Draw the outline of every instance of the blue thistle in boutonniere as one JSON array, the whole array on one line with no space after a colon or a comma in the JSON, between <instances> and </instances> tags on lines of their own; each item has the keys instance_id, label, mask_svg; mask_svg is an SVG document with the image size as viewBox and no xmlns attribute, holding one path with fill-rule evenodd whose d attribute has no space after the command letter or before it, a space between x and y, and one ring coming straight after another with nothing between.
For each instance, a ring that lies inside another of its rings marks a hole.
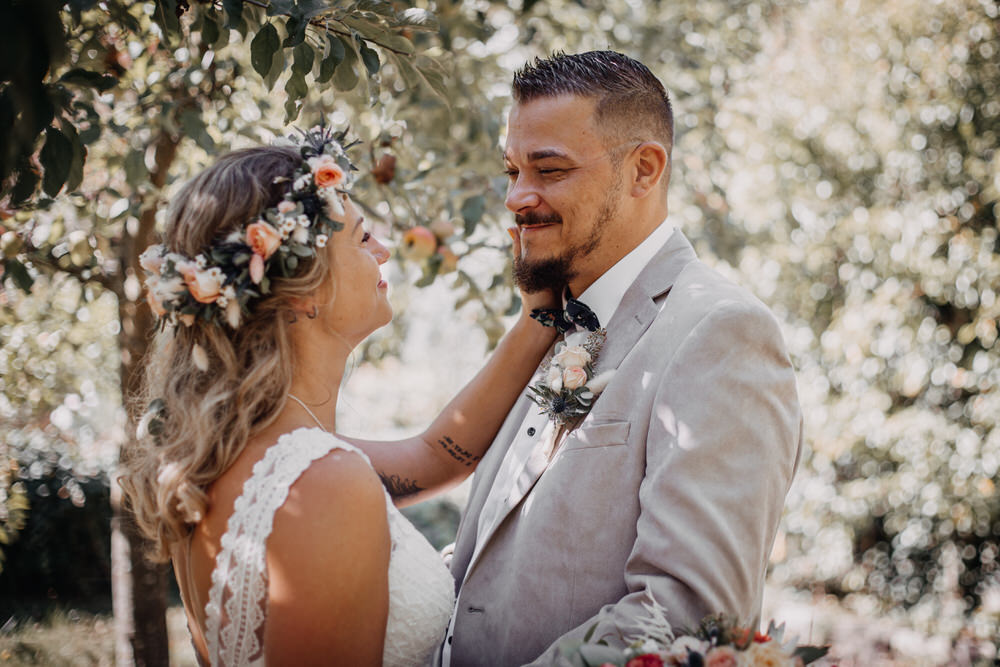
<instances>
[{"instance_id":1,"label":"blue thistle in boutonniere","mask_svg":"<svg viewBox=\"0 0 1000 667\"><path fill-rule=\"evenodd\" d=\"M529 387L530 397L553 422L560 426L566 425L586 415L590 410L593 403L610 381L614 369L595 376L595 365L606 336L606 330L602 328L590 333L583 345L568 345L564 342L558 343L541 374L541 379Z\"/></svg>"}]
</instances>

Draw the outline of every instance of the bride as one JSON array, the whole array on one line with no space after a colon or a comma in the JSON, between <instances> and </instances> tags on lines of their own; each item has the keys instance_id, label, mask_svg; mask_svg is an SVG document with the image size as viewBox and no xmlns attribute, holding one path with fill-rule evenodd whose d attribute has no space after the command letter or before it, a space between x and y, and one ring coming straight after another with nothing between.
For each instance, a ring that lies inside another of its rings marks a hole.
<instances>
[{"instance_id":1,"label":"bride","mask_svg":"<svg viewBox=\"0 0 1000 667\"><path fill-rule=\"evenodd\" d=\"M123 487L130 508L155 547L154 556L173 563L199 662L214 665L275 664L418 665L427 663L445 631L453 605L454 582L438 554L394 506L364 452L334 434L337 395L349 354L372 331L390 321L392 314L380 268L391 254L369 231L347 193L352 176L341 133L320 129L304 134L299 146L253 148L230 153L186 184L168 210L165 246L150 247L140 262L147 273L148 301L162 324L148 361L139 437L124 457ZM420 436L393 443L360 443L409 475L392 483L419 499L468 476L554 338L554 329L543 327L523 315L507 335L486 365Z\"/></svg>"}]
</instances>

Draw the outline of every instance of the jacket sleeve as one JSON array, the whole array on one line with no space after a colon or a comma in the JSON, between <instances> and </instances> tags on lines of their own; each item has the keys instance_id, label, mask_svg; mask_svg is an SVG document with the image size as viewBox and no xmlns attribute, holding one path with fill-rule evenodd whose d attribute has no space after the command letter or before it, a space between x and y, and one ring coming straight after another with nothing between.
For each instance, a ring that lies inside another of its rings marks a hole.
<instances>
[{"instance_id":1,"label":"jacket sleeve","mask_svg":"<svg viewBox=\"0 0 1000 667\"><path fill-rule=\"evenodd\" d=\"M722 612L736 617L743 623L758 624L764 576L786 495L800 455L801 419L793 370L774 318L760 302L747 300L713 306L688 333L656 385L646 445L646 472L638 490L640 505L636 539L623 573L629 594L554 642L532 665L554 665L560 644L569 639L581 639L594 626L593 641L603 637L610 645L623 647L640 632L635 620L646 613L642 604L652 598L664 608L674 629L695 627L707 614Z\"/></svg>"}]
</instances>

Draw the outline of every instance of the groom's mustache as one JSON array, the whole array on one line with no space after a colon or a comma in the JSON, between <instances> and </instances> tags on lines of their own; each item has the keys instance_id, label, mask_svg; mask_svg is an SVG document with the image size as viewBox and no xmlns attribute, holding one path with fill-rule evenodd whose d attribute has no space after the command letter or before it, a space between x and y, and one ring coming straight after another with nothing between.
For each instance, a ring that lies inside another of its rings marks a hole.
<instances>
[{"instance_id":1,"label":"groom's mustache","mask_svg":"<svg viewBox=\"0 0 1000 667\"><path fill-rule=\"evenodd\" d=\"M546 224L562 224L562 217L557 213L553 213L545 215L533 212L525 214L515 214L515 221L518 227Z\"/></svg>"}]
</instances>

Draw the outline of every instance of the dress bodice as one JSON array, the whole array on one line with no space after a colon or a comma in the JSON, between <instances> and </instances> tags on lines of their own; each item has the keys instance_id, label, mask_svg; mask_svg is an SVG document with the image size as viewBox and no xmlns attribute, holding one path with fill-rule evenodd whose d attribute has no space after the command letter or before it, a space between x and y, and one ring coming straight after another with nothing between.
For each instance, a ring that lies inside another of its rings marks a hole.
<instances>
[{"instance_id":1,"label":"dress bodice","mask_svg":"<svg viewBox=\"0 0 1000 667\"><path fill-rule=\"evenodd\" d=\"M275 513L286 500L291 486L312 463L335 449L358 453L367 463L368 457L354 446L316 428L303 428L282 436L255 465L230 516L213 572L209 600L206 606L206 640L211 663L216 666L264 665L263 631L267 616L267 596L266 541L272 530ZM389 606L382 663L387 667L414 667L427 664L445 632L454 603L454 581L437 552L393 504L385 493L389 530L392 545L388 570Z\"/></svg>"}]
</instances>

